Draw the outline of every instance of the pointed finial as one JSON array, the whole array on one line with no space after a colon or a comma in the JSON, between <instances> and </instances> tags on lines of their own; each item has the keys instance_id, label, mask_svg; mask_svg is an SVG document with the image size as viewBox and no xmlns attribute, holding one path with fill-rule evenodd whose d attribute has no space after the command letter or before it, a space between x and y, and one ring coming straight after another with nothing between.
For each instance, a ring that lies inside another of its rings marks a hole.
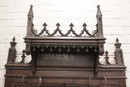
<instances>
[{"instance_id":1,"label":"pointed finial","mask_svg":"<svg viewBox=\"0 0 130 87\"><path fill-rule=\"evenodd\" d=\"M115 44L116 48L120 48L121 47L121 43L119 43L119 39L117 37L116 39L116 43Z\"/></svg>"},{"instance_id":2,"label":"pointed finial","mask_svg":"<svg viewBox=\"0 0 130 87\"><path fill-rule=\"evenodd\" d=\"M117 38L116 37L116 42L119 43L119 39Z\"/></svg>"},{"instance_id":3,"label":"pointed finial","mask_svg":"<svg viewBox=\"0 0 130 87\"><path fill-rule=\"evenodd\" d=\"M60 26L59 22L58 24L57 22L56 26Z\"/></svg>"},{"instance_id":4,"label":"pointed finial","mask_svg":"<svg viewBox=\"0 0 130 87\"><path fill-rule=\"evenodd\" d=\"M85 23L81 26L86 27L88 25Z\"/></svg>"},{"instance_id":5,"label":"pointed finial","mask_svg":"<svg viewBox=\"0 0 130 87\"><path fill-rule=\"evenodd\" d=\"M97 5L97 8L100 8L100 5Z\"/></svg>"},{"instance_id":6,"label":"pointed finial","mask_svg":"<svg viewBox=\"0 0 130 87\"><path fill-rule=\"evenodd\" d=\"M12 41L15 42L15 37L13 37Z\"/></svg>"},{"instance_id":7,"label":"pointed finial","mask_svg":"<svg viewBox=\"0 0 130 87\"><path fill-rule=\"evenodd\" d=\"M25 53L27 51L23 50L22 53Z\"/></svg>"},{"instance_id":8,"label":"pointed finial","mask_svg":"<svg viewBox=\"0 0 130 87\"><path fill-rule=\"evenodd\" d=\"M72 22L69 26L72 27L74 26Z\"/></svg>"},{"instance_id":9,"label":"pointed finial","mask_svg":"<svg viewBox=\"0 0 130 87\"><path fill-rule=\"evenodd\" d=\"M28 16L30 16L34 17L33 12L33 5L30 5L30 9L28 13Z\"/></svg>"},{"instance_id":10,"label":"pointed finial","mask_svg":"<svg viewBox=\"0 0 130 87\"><path fill-rule=\"evenodd\" d=\"M15 42L15 37L13 37L12 41L10 43L11 47L16 47L14 46L18 43Z\"/></svg>"},{"instance_id":11,"label":"pointed finial","mask_svg":"<svg viewBox=\"0 0 130 87\"><path fill-rule=\"evenodd\" d=\"M105 54L106 64L111 64L109 62L108 51L106 51Z\"/></svg>"},{"instance_id":12,"label":"pointed finial","mask_svg":"<svg viewBox=\"0 0 130 87\"><path fill-rule=\"evenodd\" d=\"M34 7L32 6L34 5L30 5L30 8Z\"/></svg>"},{"instance_id":13,"label":"pointed finial","mask_svg":"<svg viewBox=\"0 0 130 87\"><path fill-rule=\"evenodd\" d=\"M106 51L105 54L108 55L108 51Z\"/></svg>"},{"instance_id":14,"label":"pointed finial","mask_svg":"<svg viewBox=\"0 0 130 87\"><path fill-rule=\"evenodd\" d=\"M96 17L101 18L102 16L101 10L100 9L100 5L97 5L97 13Z\"/></svg>"},{"instance_id":15,"label":"pointed finial","mask_svg":"<svg viewBox=\"0 0 130 87\"><path fill-rule=\"evenodd\" d=\"M42 25L46 27L48 25L45 23Z\"/></svg>"}]
</instances>

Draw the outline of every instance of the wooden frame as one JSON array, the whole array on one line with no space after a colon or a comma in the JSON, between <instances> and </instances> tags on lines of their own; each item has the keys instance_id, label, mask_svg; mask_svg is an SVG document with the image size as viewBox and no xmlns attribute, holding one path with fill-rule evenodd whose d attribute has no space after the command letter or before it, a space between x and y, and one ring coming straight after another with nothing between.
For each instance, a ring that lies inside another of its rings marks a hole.
<instances>
[{"instance_id":1,"label":"wooden frame","mask_svg":"<svg viewBox=\"0 0 130 87\"><path fill-rule=\"evenodd\" d=\"M115 56L116 64L110 64L108 59L109 59L107 50L105 53L104 52L104 44L106 39L103 35L102 16L102 15L99 4L97 7L97 14L96 16L97 20L96 29L92 34L87 30L87 26L84 22L83 27L83 28L79 34L73 29L74 26L71 22L69 31L65 33L64 34L60 28L60 24L58 22L56 25L56 30L52 33L51 34L47 28L47 24L45 22L43 25L43 29L38 35L34 28L33 19L34 15L33 14L32 4L30 8L28 15L27 30L27 34L25 38L26 48L23 52L22 58L21 62L15 64L15 60L17 56L16 53L17 52L15 48L16 43L14 37L12 42L10 42L11 46L9 49L8 62L7 60L6 68L5 83L5 87L59 87L126 87L125 78L126 80L125 73L126 67L124 66L122 49L120 48L121 44L117 38L115 45L116 49L115 52ZM104 53L105 57L106 63L106 65L99 64L99 56L103 55ZM32 59L31 63L25 64L24 61L27 55L31 55ZM59 33L58 37L57 33Z\"/></svg>"}]
</instances>

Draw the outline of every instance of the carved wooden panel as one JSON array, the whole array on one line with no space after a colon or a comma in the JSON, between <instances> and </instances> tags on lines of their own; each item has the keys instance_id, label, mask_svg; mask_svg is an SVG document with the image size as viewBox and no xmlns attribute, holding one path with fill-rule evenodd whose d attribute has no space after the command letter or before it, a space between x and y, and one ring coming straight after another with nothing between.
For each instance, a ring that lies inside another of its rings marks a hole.
<instances>
[{"instance_id":1,"label":"carved wooden panel","mask_svg":"<svg viewBox=\"0 0 130 87\"><path fill-rule=\"evenodd\" d=\"M94 62L93 64L94 59L94 55L88 55L90 54L87 55L83 54L79 55L75 54L42 54L44 55L40 55L36 57L40 59L37 59L37 66L45 66L43 67L47 66L46 67L49 65L51 67L57 67L55 66L59 67L57 66L62 67L71 67L69 66L74 67L94 67Z\"/></svg>"}]
</instances>

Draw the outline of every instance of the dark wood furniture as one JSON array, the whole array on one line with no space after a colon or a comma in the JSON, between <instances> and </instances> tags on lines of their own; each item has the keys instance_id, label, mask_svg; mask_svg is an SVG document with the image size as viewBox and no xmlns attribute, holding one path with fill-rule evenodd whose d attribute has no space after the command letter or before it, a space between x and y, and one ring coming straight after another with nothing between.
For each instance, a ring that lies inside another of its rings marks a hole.
<instances>
[{"instance_id":1,"label":"dark wood furniture","mask_svg":"<svg viewBox=\"0 0 130 87\"><path fill-rule=\"evenodd\" d=\"M11 46L9 49L8 62L7 60L6 68L5 83L5 87L126 87L126 84L125 79L126 81L125 72L126 68L124 65L123 58L122 49L120 48L121 44L118 39L116 40L115 47L116 47L115 52L115 56L116 64L110 64L108 54L107 50L105 53L104 52L104 47L105 39L103 35L102 18L102 14L98 5L97 8L97 14L96 16L97 20L96 29L92 34L87 30L87 26L84 22L83 27L83 28L80 33L78 33L74 30L74 26L71 22L70 26L69 24L70 28L66 33L61 32L60 25L58 22L56 25L56 30L52 33L51 34L47 28L47 24L45 22L43 25L43 29L38 35L34 28L33 19L33 13L32 6L31 6L28 14L27 33L27 34L25 38L26 48L23 52L22 58L21 62L17 63L15 62L16 56L17 58L16 52L17 52L15 48L16 44L15 39L14 37L12 42L10 42ZM99 57L103 55L104 53L106 62L105 65L99 63ZM30 63L24 63L25 59L27 55L31 55L32 59Z\"/></svg>"}]
</instances>

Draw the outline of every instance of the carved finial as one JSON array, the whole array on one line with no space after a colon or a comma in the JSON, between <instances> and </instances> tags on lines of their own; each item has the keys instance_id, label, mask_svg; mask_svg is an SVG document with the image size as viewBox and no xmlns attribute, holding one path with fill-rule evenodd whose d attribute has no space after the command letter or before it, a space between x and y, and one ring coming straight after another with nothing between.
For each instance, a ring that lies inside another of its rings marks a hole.
<instances>
[{"instance_id":1,"label":"carved finial","mask_svg":"<svg viewBox=\"0 0 130 87\"><path fill-rule=\"evenodd\" d=\"M105 55L106 64L110 64L109 63L108 51L107 52L106 50Z\"/></svg>"},{"instance_id":2,"label":"carved finial","mask_svg":"<svg viewBox=\"0 0 130 87\"><path fill-rule=\"evenodd\" d=\"M13 37L12 41L10 43L11 47L16 47L14 46L18 43L15 42L15 37Z\"/></svg>"},{"instance_id":3,"label":"carved finial","mask_svg":"<svg viewBox=\"0 0 130 87\"><path fill-rule=\"evenodd\" d=\"M69 26L72 27L74 26L72 22Z\"/></svg>"},{"instance_id":4,"label":"carved finial","mask_svg":"<svg viewBox=\"0 0 130 87\"><path fill-rule=\"evenodd\" d=\"M96 16L97 20L97 25L96 26L98 31L96 35L100 37L104 36L103 35L103 31L102 18L102 14L100 9L100 5L97 5L97 12Z\"/></svg>"},{"instance_id":5,"label":"carved finial","mask_svg":"<svg viewBox=\"0 0 130 87\"><path fill-rule=\"evenodd\" d=\"M33 27L33 20L34 14L33 16L33 11L32 7L34 6L30 5L30 9L29 10L28 15L27 28L27 32L26 37L29 37L33 35L33 31L32 33Z\"/></svg>"},{"instance_id":6,"label":"carved finial","mask_svg":"<svg viewBox=\"0 0 130 87\"><path fill-rule=\"evenodd\" d=\"M116 42L119 43L119 39L117 38L116 37Z\"/></svg>"},{"instance_id":7,"label":"carved finial","mask_svg":"<svg viewBox=\"0 0 130 87\"><path fill-rule=\"evenodd\" d=\"M116 43L115 44L116 48L120 48L121 44L120 42L119 44L119 40L120 39L116 38Z\"/></svg>"},{"instance_id":8,"label":"carved finial","mask_svg":"<svg viewBox=\"0 0 130 87\"><path fill-rule=\"evenodd\" d=\"M15 41L15 37L13 37L12 41Z\"/></svg>"},{"instance_id":9,"label":"carved finial","mask_svg":"<svg viewBox=\"0 0 130 87\"><path fill-rule=\"evenodd\" d=\"M99 18L103 17L102 16L101 10L100 9L100 5L97 5L97 13L96 17Z\"/></svg>"},{"instance_id":10,"label":"carved finial","mask_svg":"<svg viewBox=\"0 0 130 87\"><path fill-rule=\"evenodd\" d=\"M34 5L30 5L31 9L33 6Z\"/></svg>"},{"instance_id":11,"label":"carved finial","mask_svg":"<svg viewBox=\"0 0 130 87\"><path fill-rule=\"evenodd\" d=\"M26 51L24 49L22 52L22 57L21 55L22 59L21 63L25 63L24 62L26 56L25 55Z\"/></svg>"},{"instance_id":12,"label":"carved finial","mask_svg":"<svg viewBox=\"0 0 130 87\"><path fill-rule=\"evenodd\" d=\"M15 47L17 43L15 41L15 37L13 37L12 41L10 43L11 47L9 48L8 59L8 63L10 64L15 62L15 58L18 56L16 56L16 52L17 52Z\"/></svg>"},{"instance_id":13,"label":"carved finial","mask_svg":"<svg viewBox=\"0 0 130 87\"><path fill-rule=\"evenodd\" d=\"M60 26L59 22L58 24L57 22L56 26Z\"/></svg>"},{"instance_id":14,"label":"carved finial","mask_svg":"<svg viewBox=\"0 0 130 87\"><path fill-rule=\"evenodd\" d=\"M100 8L100 5L97 5L97 8Z\"/></svg>"},{"instance_id":15,"label":"carved finial","mask_svg":"<svg viewBox=\"0 0 130 87\"><path fill-rule=\"evenodd\" d=\"M88 25L85 23L81 26L86 27Z\"/></svg>"},{"instance_id":16,"label":"carved finial","mask_svg":"<svg viewBox=\"0 0 130 87\"><path fill-rule=\"evenodd\" d=\"M108 51L106 51L105 54L108 55Z\"/></svg>"},{"instance_id":17,"label":"carved finial","mask_svg":"<svg viewBox=\"0 0 130 87\"><path fill-rule=\"evenodd\" d=\"M48 25L45 23L42 25L45 27Z\"/></svg>"},{"instance_id":18,"label":"carved finial","mask_svg":"<svg viewBox=\"0 0 130 87\"><path fill-rule=\"evenodd\" d=\"M30 9L28 13L28 16L30 16L34 17L33 12L33 8L32 10L33 6L34 5L30 5Z\"/></svg>"},{"instance_id":19,"label":"carved finial","mask_svg":"<svg viewBox=\"0 0 130 87\"><path fill-rule=\"evenodd\" d=\"M115 52L115 56L116 64L120 65L124 65L123 54L123 52L121 48L119 47L121 47L121 43L120 43L118 38L116 39L115 48L116 46Z\"/></svg>"}]
</instances>

